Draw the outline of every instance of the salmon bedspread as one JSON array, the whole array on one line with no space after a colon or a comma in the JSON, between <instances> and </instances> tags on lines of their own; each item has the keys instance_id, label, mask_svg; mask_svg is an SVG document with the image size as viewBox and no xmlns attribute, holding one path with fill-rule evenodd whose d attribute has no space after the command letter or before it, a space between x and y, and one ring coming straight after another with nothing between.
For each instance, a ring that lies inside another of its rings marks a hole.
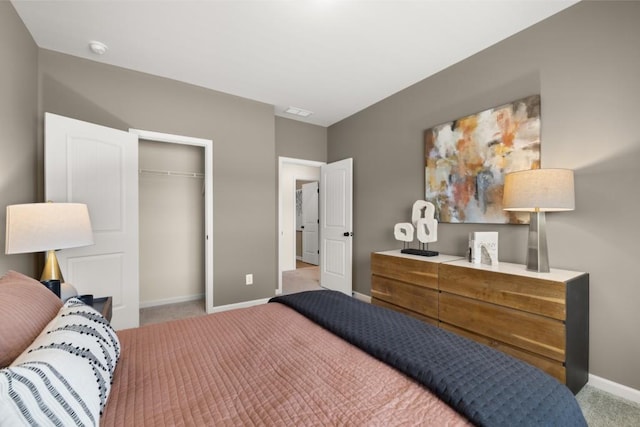
<instances>
[{"instance_id":1,"label":"salmon bedspread","mask_svg":"<svg viewBox=\"0 0 640 427\"><path fill-rule=\"evenodd\" d=\"M103 426L199 426L224 425L315 426L350 425L384 426L405 425L468 426L468 421L423 387L403 374L336 336L284 305L271 303L253 307L119 331L122 350L108 402L100 421Z\"/></svg>"}]
</instances>

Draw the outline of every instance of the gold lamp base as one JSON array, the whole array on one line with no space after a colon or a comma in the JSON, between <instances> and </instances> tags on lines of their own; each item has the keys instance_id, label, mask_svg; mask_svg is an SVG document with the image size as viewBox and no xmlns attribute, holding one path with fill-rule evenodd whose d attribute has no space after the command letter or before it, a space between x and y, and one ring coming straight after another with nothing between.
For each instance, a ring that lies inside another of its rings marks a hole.
<instances>
[{"instance_id":1,"label":"gold lamp base","mask_svg":"<svg viewBox=\"0 0 640 427\"><path fill-rule=\"evenodd\" d=\"M54 250L47 251L47 256L44 269L41 276L40 281L59 280L60 282L60 296L63 302L70 298L78 295L77 290L70 284L65 282L58 263L57 257Z\"/></svg>"},{"instance_id":2,"label":"gold lamp base","mask_svg":"<svg viewBox=\"0 0 640 427\"><path fill-rule=\"evenodd\" d=\"M45 264L40 280L42 281L55 280L59 280L62 284L64 281L64 279L60 269L56 255L54 250L48 250Z\"/></svg>"}]
</instances>

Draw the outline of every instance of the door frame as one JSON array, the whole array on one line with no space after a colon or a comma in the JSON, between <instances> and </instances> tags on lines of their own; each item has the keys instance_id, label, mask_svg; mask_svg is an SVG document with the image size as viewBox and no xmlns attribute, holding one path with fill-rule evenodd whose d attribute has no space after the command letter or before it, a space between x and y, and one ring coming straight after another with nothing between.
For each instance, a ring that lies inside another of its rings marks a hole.
<instances>
[{"instance_id":1,"label":"door frame","mask_svg":"<svg viewBox=\"0 0 640 427\"><path fill-rule=\"evenodd\" d=\"M137 135L139 140L142 139L150 141L195 146L204 148L204 157L205 169L204 173L205 195L204 211L205 239L205 305L207 313L212 313L214 309L213 291L214 287L213 271L213 141L209 139L204 139L137 129L130 128L129 132Z\"/></svg>"},{"instance_id":2,"label":"door frame","mask_svg":"<svg viewBox=\"0 0 640 427\"><path fill-rule=\"evenodd\" d=\"M304 180L315 181L317 178L302 176L296 176L293 181L293 185L287 188L283 180L283 169L285 165L321 167L327 163L325 162L308 160L279 156L278 159L278 285L275 291L276 296L282 294L282 276L283 272L282 263L282 252L284 245L290 245L294 248L293 253L293 263L295 266L295 233L293 239L289 242L284 242L283 210L283 195L285 191L291 192L295 201L295 180ZM292 218L295 218L295 203L291 206Z\"/></svg>"}]
</instances>

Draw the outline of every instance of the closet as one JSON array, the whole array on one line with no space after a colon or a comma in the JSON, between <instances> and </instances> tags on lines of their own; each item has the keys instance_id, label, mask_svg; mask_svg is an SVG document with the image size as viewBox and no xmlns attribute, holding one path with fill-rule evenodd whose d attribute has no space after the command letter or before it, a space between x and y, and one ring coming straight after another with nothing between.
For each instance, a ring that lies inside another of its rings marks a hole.
<instances>
[{"instance_id":1,"label":"closet","mask_svg":"<svg viewBox=\"0 0 640 427\"><path fill-rule=\"evenodd\" d=\"M140 139L139 144L139 248L140 308L205 298L205 256L203 238L205 233L204 160L204 147L151 141Z\"/></svg>"}]
</instances>

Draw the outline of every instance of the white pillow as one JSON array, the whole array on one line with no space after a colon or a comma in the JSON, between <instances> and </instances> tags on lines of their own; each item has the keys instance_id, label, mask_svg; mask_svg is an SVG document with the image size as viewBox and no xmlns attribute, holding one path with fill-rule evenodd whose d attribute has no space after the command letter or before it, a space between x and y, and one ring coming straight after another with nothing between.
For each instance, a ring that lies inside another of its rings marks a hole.
<instances>
[{"instance_id":1,"label":"white pillow","mask_svg":"<svg viewBox=\"0 0 640 427\"><path fill-rule=\"evenodd\" d=\"M100 415L107 401L116 365L120 355L120 343L114 330L102 314L73 297L65 303L56 316L25 351L8 367L0 370L0 425L98 425Z\"/></svg>"}]
</instances>

